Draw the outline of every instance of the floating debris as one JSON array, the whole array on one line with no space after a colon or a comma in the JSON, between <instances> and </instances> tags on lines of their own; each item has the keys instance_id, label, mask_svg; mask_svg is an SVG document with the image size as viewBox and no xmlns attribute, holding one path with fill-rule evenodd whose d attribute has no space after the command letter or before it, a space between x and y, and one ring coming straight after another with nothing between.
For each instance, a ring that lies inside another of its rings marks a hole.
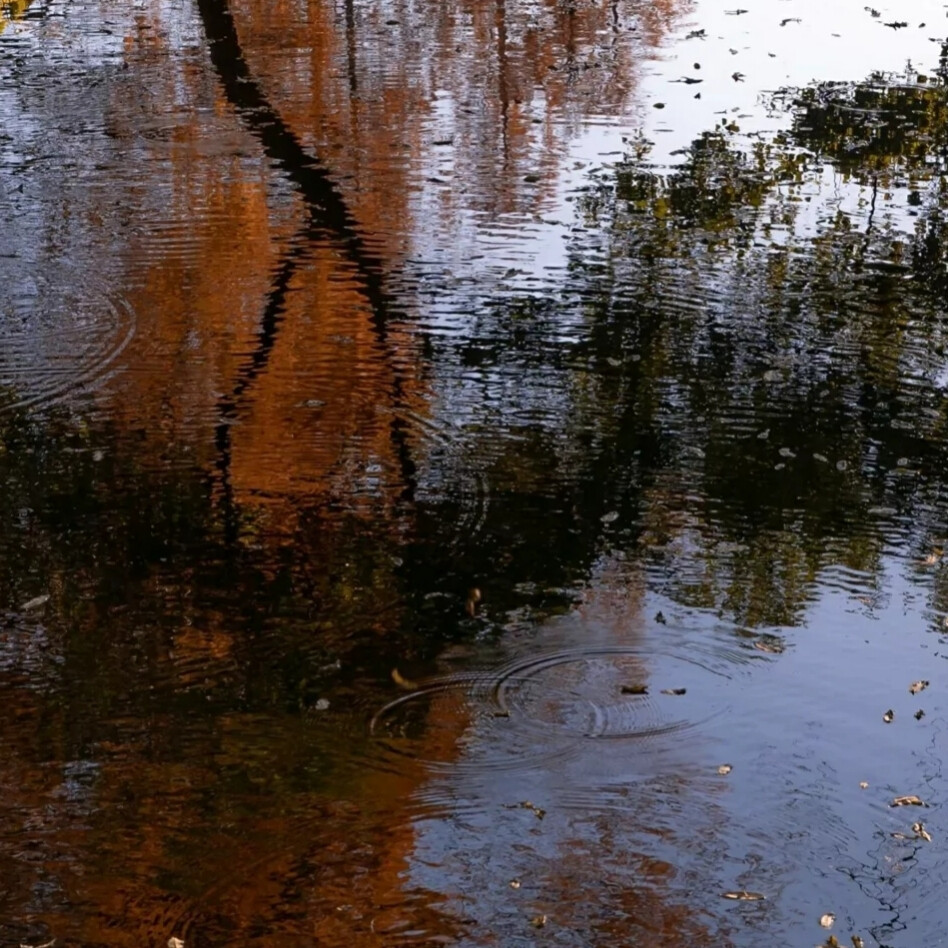
<instances>
[{"instance_id":1,"label":"floating debris","mask_svg":"<svg viewBox=\"0 0 948 948\"><path fill-rule=\"evenodd\" d=\"M921 720L925 715L924 709L920 709L915 712L914 716L916 720Z\"/></svg>"},{"instance_id":2,"label":"floating debris","mask_svg":"<svg viewBox=\"0 0 948 948\"><path fill-rule=\"evenodd\" d=\"M921 561L922 565L929 566L934 566L940 561L943 556L943 550L939 548L936 548L927 556Z\"/></svg>"},{"instance_id":3,"label":"floating debris","mask_svg":"<svg viewBox=\"0 0 948 948\"><path fill-rule=\"evenodd\" d=\"M477 605L481 602L482 596L481 590L475 587L469 590L465 603L465 611L472 618L475 614L477 609Z\"/></svg>"},{"instance_id":4,"label":"floating debris","mask_svg":"<svg viewBox=\"0 0 948 948\"><path fill-rule=\"evenodd\" d=\"M888 724L894 720L894 712L891 708L884 713L883 717L883 721Z\"/></svg>"},{"instance_id":5,"label":"floating debris","mask_svg":"<svg viewBox=\"0 0 948 948\"><path fill-rule=\"evenodd\" d=\"M619 511L610 511L603 515L600 519L602 523L606 524L610 524L618 520L619 516Z\"/></svg>"},{"instance_id":6,"label":"floating debris","mask_svg":"<svg viewBox=\"0 0 948 948\"><path fill-rule=\"evenodd\" d=\"M669 688L667 689L662 689L661 694L677 696L683 695L687 693L687 688Z\"/></svg>"},{"instance_id":7,"label":"floating debris","mask_svg":"<svg viewBox=\"0 0 948 948\"><path fill-rule=\"evenodd\" d=\"M927 680L919 680L912 683L909 688L910 694L914 695L920 692L929 686L930 682Z\"/></svg>"},{"instance_id":8,"label":"floating debris","mask_svg":"<svg viewBox=\"0 0 948 948\"><path fill-rule=\"evenodd\" d=\"M666 624L666 619L661 611L658 611L655 616L655 621L661 624Z\"/></svg>"},{"instance_id":9,"label":"floating debris","mask_svg":"<svg viewBox=\"0 0 948 948\"><path fill-rule=\"evenodd\" d=\"M825 913L820 917L819 924L824 928L831 928L835 921L836 917L834 913Z\"/></svg>"},{"instance_id":10,"label":"floating debris","mask_svg":"<svg viewBox=\"0 0 948 948\"><path fill-rule=\"evenodd\" d=\"M520 803L514 804L505 804L506 809L517 809L517 808L530 810L538 819L542 820L546 814L545 809L537 806L530 801L521 801Z\"/></svg>"},{"instance_id":11,"label":"floating debris","mask_svg":"<svg viewBox=\"0 0 948 948\"><path fill-rule=\"evenodd\" d=\"M173 936L168 939L167 948L185 948L185 942L181 939Z\"/></svg>"},{"instance_id":12,"label":"floating debris","mask_svg":"<svg viewBox=\"0 0 948 948\"><path fill-rule=\"evenodd\" d=\"M853 935L852 940L853 948L864 948L864 943L861 937L857 935Z\"/></svg>"},{"instance_id":13,"label":"floating debris","mask_svg":"<svg viewBox=\"0 0 948 948\"><path fill-rule=\"evenodd\" d=\"M521 888L521 881L518 879L514 879L509 882L509 887L516 890Z\"/></svg>"},{"instance_id":14,"label":"floating debris","mask_svg":"<svg viewBox=\"0 0 948 948\"><path fill-rule=\"evenodd\" d=\"M733 766L730 764L723 764L717 767L717 773L722 776L727 775L733 770Z\"/></svg>"},{"instance_id":15,"label":"floating debris","mask_svg":"<svg viewBox=\"0 0 948 948\"><path fill-rule=\"evenodd\" d=\"M621 688L621 693L628 695L648 695L648 686L643 684L635 684L633 685L623 685Z\"/></svg>"},{"instance_id":16,"label":"floating debris","mask_svg":"<svg viewBox=\"0 0 948 948\"><path fill-rule=\"evenodd\" d=\"M913 824L912 829L917 839L921 839L931 843L932 837L921 821L919 821Z\"/></svg>"},{"instance_id":17,"label":"floating debris","mask_svg":"<svg viewBox=\"0 0 948 948\"><path fill-rule=\"evenodd\" d=\"M753 647L760 651L772 654L781 654L786 650L786 646L784 642L779 636L769 635L762 636L753 643Z\"/></svg>"},{"instance_id":18,"label":"floating debris","mask_svg":"<svg viewBox=\"0 0 948 948\"><path fill-rule=\"evenodd\" d=\"M915 795L906 795L895 797L890 804L890 807L913 806L928 806L921 798Z\"/></svg>"},{"instance_id":19,"label":"floating debris","mask_svg":"<svg viewBox=\"0 0 948 948\"><path fill-rule=\"evenodd\" d=\"M391 677L394 683L399 687L403 689L412 691L417 689L419 687L417 683L401 675L401 674L397 668L392 668Z\"/></svg>"},{"instance_id":20,"label":"floating debris","mask_svg":"<svg viewBox=\"0 0 948 948\"><path fill-rule=\"evenodd\" d=\"M536 928L540 928L544 927L547 923L547 915L536 915L531 920L531 925Z\"/></svg>"},{"instance_id":21,"label":"floating debris","mask_svg":"<svg viewBox=\"0 0 948 948\"><path fill-rule=\"evenodd\" d=\"M766 898L764 894L745 890L740 890L736 891L731 891L723 893L723 898L732 900L747 901L760 901Z\"/></svg>"},{"instance_id":22,"label":"floating debris","mask_svg":"<svg viewBox=\"0 0 948 948\"><path fill-rule=\"evenodd\" d=\"M43 595L40 595L28 601L21 606L21 611L24 612L32 611L41 607L48 603L51 597L48 593Z\"/></svg>"},{"instance_id":23,"label":"floating debris","mask_svg":"<svg viewBox=\"0 0 948 948\"><path fill-rule=\"evenodd\" d=\"M859 784L860 789L866 789L869 787L869 783L866 781L861 781Z\"/></svg>"}]
</instances>

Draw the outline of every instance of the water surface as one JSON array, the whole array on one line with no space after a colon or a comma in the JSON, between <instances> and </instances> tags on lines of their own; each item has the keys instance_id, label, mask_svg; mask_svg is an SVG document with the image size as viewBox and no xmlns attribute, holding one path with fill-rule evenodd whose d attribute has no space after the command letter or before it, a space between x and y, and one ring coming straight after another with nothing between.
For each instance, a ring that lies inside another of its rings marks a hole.
<instances>
[{"instance_id":1,"label":"water surface","mask_svg":"<svg viewBox=\"0 0 948 948\"><path fill-rule=\"evenodd\" d=\"M948 626L948 442L945 8L923 0L886 7L770 0L748 7L676 2L296 3L20 0L0 6L0 720L0 929L5 944L98 946L185 945L809 945L827 941L826 912L840 942L907 947L944 940L944 661ZM890 806L910 794L925 806Z\"/></svg>"}]
</instances>

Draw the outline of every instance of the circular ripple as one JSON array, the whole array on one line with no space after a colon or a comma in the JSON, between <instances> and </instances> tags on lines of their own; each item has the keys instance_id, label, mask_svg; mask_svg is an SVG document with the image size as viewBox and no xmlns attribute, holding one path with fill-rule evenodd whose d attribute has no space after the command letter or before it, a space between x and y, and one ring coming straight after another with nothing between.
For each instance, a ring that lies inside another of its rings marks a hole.
<instances>
[{"instance_id":1,"label":"circular ripple","mask_svg":"<svg viewBox=\"0 0 948 948\"><path fill-rule=\"evenodd\" d=\"M112 372L116 361L134 336L135 322L131 308L87 275L63 264L45 267L42 273L34 272L17 275L7 282L0 304L0 413L55 403L76 392L91 389L102 383Z\"/></svg>"},{"instance_id":2,"label":"circular ripple","mask_svg":"<svg viewBox=\"0 0 948 948\"><path fill-rule=\"evenodd\" d=\"M514 661L492 672L432 680L382 707L368 726L379 754L378 766L400 770L414 763L445 771L511 769L531 769L545 762L577 755L586 741L608 739L648 739L698 726L723 710L723 693L734 659L696 650L687 656L621 646L607 646L564 650ZM647 684L648 694L623 694L623 689ZM683 690L684 694L662 694L662 690Z\"/></svg>"},{"instance_id":3,"label":"circular ripple","mask_svg":"<svg viewBox=\"0 0 948 948\"><path fill-rule=\"evenodd\" d=\"M702 683L708 672L725 679L727 672L715 669L698 657L688 657L618 646L565 650L516 662L499 671L493 696L500 711L536 727L568 732L584 738L645 738L676 731L703 723L720 710L708 697ZM633 694L622 690L647 687L647 694ZM662 694L681 689L684 694Z\"/></svg>"},{"instance_id":4,"label":"circular ripple","mask_svg":"<svg viewBox=\"0 0 948 948\"><path fill-rule=\"evenodd\" d=\"M374 766L401 772L417 764L436 771L477 771L528 768L570 755L576 742L575 734L556 735L554 740L537 743L534 735L524 731L496 701L497 677L493 674L467 676L455 676L431 681L387 704L376 713L369 725L377 753Z\"/></svg>"},{"instance_id":5,"label":"circular ripple","mask_svg":"<svg viewBox=\"0 0 948 948\"><path fill-rule=\"evenodd\" d=\"M489 494L486 477L476 464L472 463L469 452L458 431L411 411L403 411L402 417L412 429L421 455L429 459L424 469L425 475L420 480L416 500L436 506L445 504L457 507L452 516L454 536L451 546L455 547L480 533L486 520L489 504Z\"/></svg>"}]
</instances>

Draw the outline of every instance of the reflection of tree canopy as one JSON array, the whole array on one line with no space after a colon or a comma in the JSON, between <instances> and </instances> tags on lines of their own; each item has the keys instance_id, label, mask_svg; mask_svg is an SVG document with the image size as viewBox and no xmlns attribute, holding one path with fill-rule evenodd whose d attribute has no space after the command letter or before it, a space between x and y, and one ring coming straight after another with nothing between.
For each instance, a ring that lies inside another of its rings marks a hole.
<instances>
[{"instance_id":1,"label":"reflection of tree canopy","mask_svg":"<svg viewBox=\"0 0 948 948\"><path fill-rule=\"evenodd\" d=\"M726 610L751 623L791 623L810 594L818 570L843 567L873 576L890 537L922 547L943 532L946 408L942 360L945 349L946 232L943 183L946 89L944 80L883 82L877 78L860 86L825 85L783 95L795 118L789 132L748 144L735 127L724 126L695 140L680 166L666 172L649 164L647 143L618 167L612 181L589 188L581 205L592 235L576 239L570 277L562 299L499 307L459 349L459 358L477 365L486 387L517 370L523 385L507 407L512 418L530 398L531 385L546 394L546 415L531 425L533 446L548 440L549 485L576 484L573 519L591 524L613 508L620 513L606 539L636 551L659 570L665 588L688 601ZM566 334L562 328L579 306L585 321Z\"/></svg>"}]
</instances>

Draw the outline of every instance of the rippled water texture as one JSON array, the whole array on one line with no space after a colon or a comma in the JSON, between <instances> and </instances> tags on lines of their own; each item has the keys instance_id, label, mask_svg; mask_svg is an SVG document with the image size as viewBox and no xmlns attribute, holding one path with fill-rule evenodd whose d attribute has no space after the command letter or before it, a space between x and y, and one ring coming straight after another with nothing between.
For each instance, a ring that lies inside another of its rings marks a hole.
<instances>
[{"instance_id":1,"label":"rippled water texture","mask_svg":"<svg viewBox=\"0 0 948 948\"><path fill-rule=\"evenodd\" d=\"M948 641L948 191L948 21L943 4L761 0L745 7L694 0L443 0L439 2L0 0L0 943L27 946L382 946L411 944L617 946L936 945L948 930L944 750Z\"/></svg>"}]
</instances>

